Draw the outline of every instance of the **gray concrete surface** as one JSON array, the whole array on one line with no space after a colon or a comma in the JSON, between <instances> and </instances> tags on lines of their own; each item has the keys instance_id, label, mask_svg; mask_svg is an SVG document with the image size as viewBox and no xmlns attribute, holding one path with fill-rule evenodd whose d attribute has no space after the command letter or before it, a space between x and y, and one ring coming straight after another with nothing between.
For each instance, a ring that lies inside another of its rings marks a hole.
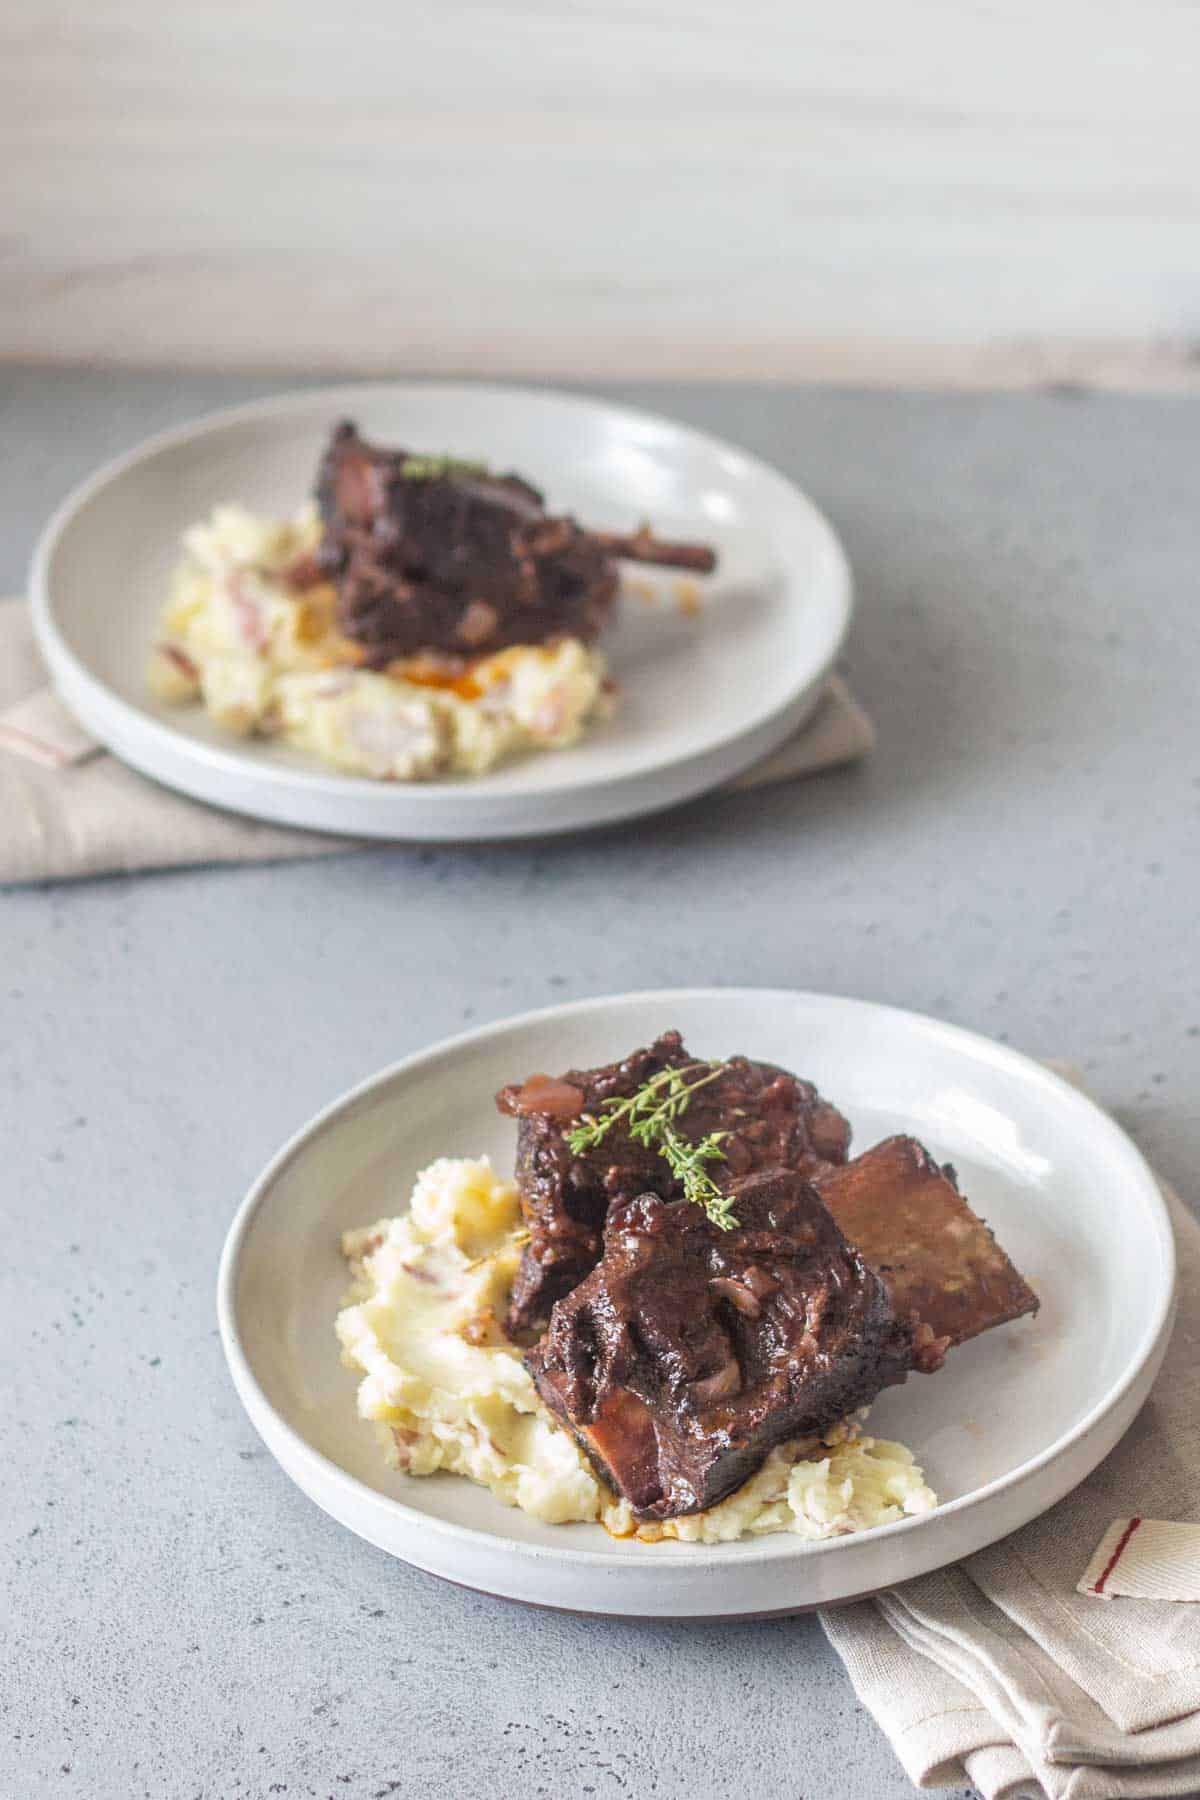
<instances>
[{"instance_id":1,"label":"gray concrete surface","mask_svg":"<svg viewBox=\"0 0 1200 1800\"><path fill-rule=\"evenodd\" d=\"M862 592L847 667L880 726L881 750L869 768L735 798L584 840L482 850L385 849L317 864L118 879L4 896L0 1080L5 1098L0 1401L0 1793L7 1797L478 1796L781 1796L801 1800L901 1800L911 1789L811 1620L704 1628L628 1625L539 1614L437 1584L351 1538L296 1492L256 1441L225 1376L213 1320L213 1280L222 1235L243 1189L280 1140L329 1097L382 1064L466 1023L573 996L687 981L805 985L929 1010L1040 1053L1071 1056L1186 1195L1200 1166L1196 646L1200 539L1200 401L1051 394L995 398L642 386L625 392L739 440L802 478L844 532ZM19 588L34 535L50 507L94 462L157 427L269 387L260 381L28 371L1 373L0 588Z\"/></svg>"}]
</instances>

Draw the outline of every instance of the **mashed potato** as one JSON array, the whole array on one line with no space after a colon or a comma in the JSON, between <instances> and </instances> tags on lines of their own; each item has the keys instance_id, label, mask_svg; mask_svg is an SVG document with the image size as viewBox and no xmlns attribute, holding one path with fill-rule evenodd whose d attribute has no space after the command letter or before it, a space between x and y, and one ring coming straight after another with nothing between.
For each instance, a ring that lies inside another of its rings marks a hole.
<instances>
[{"instance_id":1,"label":"mashed potato","mask_svg":"<svg viewBox=\"0 0 1200 1800\"><path fill-rule=\"evenodd\" d=\"M236 507L223 507L184 535L185 558L175 574L147 671L148 686L168 705L200 701L218 725L237 734L277 736L351 773L386 779L420 780L454 772L477 774L519 751L565 747L577 741L589 719L612 709L604 657L576 639L506 649L450 674L429 659L412 658L382 673L361 669L359 648L336 630L336 596L331 585L316 579L301 587L290 574L316 551L321 527L311 507L290 521L265 520Z\"/></svg>"},{"instance_id":2,"label":"mashed potato","mask_svg":"<svg viewBox=\"0 0 1200 1800\"><path fill-rule=\"evenodd\" d=\"M713 1542L782 1531L817 1540L869 1528L934 1508L937 1500L905 1447L861 1435L859 1420L842 1421L823 1436L781 1445L740 1489L709 1511L657 1524L638 1524L626 1503L617 1499L540 1401L531 1377L500 1326L523 1243L517 1191L484 1161L442 1159L419 1174L408 1213L344 1235L343 1250L351 1265L355 1286L335 1325L346 1364L362 1372L357 1409L375 1427L387 1462L416 1476L447 1470L485 1485L497 1497L551 1523L600 1521L614 1536Z\"/></svg>"}]
</instances>

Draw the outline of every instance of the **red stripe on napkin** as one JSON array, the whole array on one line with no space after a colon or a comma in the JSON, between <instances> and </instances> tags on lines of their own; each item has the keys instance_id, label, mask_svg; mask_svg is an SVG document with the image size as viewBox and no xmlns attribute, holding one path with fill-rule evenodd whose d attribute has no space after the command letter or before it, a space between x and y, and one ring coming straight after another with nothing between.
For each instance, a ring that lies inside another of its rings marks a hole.
<instances>
[{"instance_id":1,"label":"red stripe on napkin","mask_svg":"<svg viewBox=\"0 0 1200 1800\"><path fill-rule=\"evenodd\" d=\"M1142 1523L1142 1517L1134 1517L1129 1522L1121 1535L1109 1560L1091 1590L1096 1595L1102 1594L1106 1583L1116 1568L1134 1533Z\"/></svg>"}]
</instances>

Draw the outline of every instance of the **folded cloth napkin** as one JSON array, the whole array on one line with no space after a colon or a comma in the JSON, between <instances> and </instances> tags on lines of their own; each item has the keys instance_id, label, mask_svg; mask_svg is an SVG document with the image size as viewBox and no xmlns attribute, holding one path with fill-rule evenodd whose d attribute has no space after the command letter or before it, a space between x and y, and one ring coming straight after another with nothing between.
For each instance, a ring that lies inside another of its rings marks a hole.
<instances>
[{"instance_id":1,"label":"folded cloth napkin","mask_svg":"<svg viewBox=\"0 0 1200 1800\"><path fill-rule=\"evenodd\" d=\"M362 847L356 840L260 824L183 797L144 778L101 750L67 711L47 683L24 603L0 601L0 751L0 835L0 883L70 878L147 868L312 857ZM811 719L781 749L730 784L734 790L785 781L860 759L874 747L874 727L839 677L832 676Z\"/></svg>"},{"instance_id":2,"label":"folded cloth napkin","mask_svg":"<svg viewBox=\"0 0 1200 1800\"><path fill-rule=\"evenodd\" d=\"M1114 1521L1125 1527L1109 1544L1138 1543L1126 1530L1133 1518L1164 1521L1200 1520L1200 1224L1167 1190L1179 1256L1179 1316L1165 1361L1147 1404L1120 1445L1084 1483L1043 1517L953 1568L920 1578L868 1601L822 1612L822 1623L859 1696L877 1720L914 1783L931 1788L973 1783L988 1800L1029 1796L1054 1800L1119 1800L1200 1793L1200 1605L1178 1602L1195 1587L1200 1527L1146 1533L1154 1566L1132 1571L1124 1585L1142 1594L1173 1591L1174 1599L1108 1598L1077 1590Z\"/></svg>"}]
</instances>

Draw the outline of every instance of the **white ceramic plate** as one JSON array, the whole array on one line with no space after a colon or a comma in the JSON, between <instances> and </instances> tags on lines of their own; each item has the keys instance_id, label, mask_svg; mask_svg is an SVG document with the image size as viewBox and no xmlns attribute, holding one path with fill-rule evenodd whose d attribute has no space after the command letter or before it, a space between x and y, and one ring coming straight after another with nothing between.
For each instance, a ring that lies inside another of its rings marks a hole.
<instances>
[{"instance_id":1,"label":"white ceramic plate","mask_svg":"<svg viewBox=\"0 0 1200 1800\"><path fill-rule=\"evenodd\" d=\"M458 1037L395 1066L333 1104L279 1153L243 1203L226 1242L219 1279L219 1322L233 1380L254 1424L285 1470L318 1505L368 1540L425 1570L498 1595L576 1610L642 1617L739 1617L844 1601L952 1562L1008 1533L1059 1500L1111 1450L1145 1399L1164 1350L1174 1297L1172 1229L1158 1187L1135 1147L1105 1113L1045 1068L987 1040L919 1016L851 1000L780 991L693 990L640 994L557 1007ZM698 1055L750 1053L811 1077L849 1116L859 1150L895 1131L911 1131L957 1169L965 1191L1043 1300L1039 1317L1000 1328L953 1352L943 1372L884 1393L872 1412L871 1429L912 1447L943 1504L932 1515L814 1545L783 1535L712 1547L612 1541L599 1525L548 1526L507 1507L461 1477L411 1478L383 1467L373 1432L355 1416L356 1376L341 1366L332 1324L347 1285L339 1233L404 1208L415 1171L435 1156L490 1154L498 1168L511 1168L516 1128L491 1105L498 1086L533 1071L604 1063L674 1025Z\"/></svg>"},{"instance_id":2,"label":"white ceramic plate","mask_svg":"<svg viewBox=\"0 0 1200 1800\"><path fill-rule=\"evenodd\" d=\"M73 495L49 524L35 557L30 586L39 642L63 698L91 732L128 763L172 786L219 805L274 821L359 835L430 840L501 838L594 826L675 804L732 777L780 745L811 710L845 635L851 604L850 574L838 540L814 505L781 474L732 446L660 418L580 397L508 388L430 383L328 389L271 399L162 435L102 470ZM621 711L571 750L527 756L480 777L425 784L387 784L341 774L277 742L236 740L220 732L200 707L167 708L144 691L145 660L184 528L224 501L268 513L290 513L307 498L331 424L348 415L378 441L474 456L520 470L546 490L548 503L597 526L630 529L647 516L664 536L713 541L721 555L698 616L684 617L675 598L675 576L647 571L658 601L627 597L604 646L625 693Z\"/></svg>"}]
</instances>

